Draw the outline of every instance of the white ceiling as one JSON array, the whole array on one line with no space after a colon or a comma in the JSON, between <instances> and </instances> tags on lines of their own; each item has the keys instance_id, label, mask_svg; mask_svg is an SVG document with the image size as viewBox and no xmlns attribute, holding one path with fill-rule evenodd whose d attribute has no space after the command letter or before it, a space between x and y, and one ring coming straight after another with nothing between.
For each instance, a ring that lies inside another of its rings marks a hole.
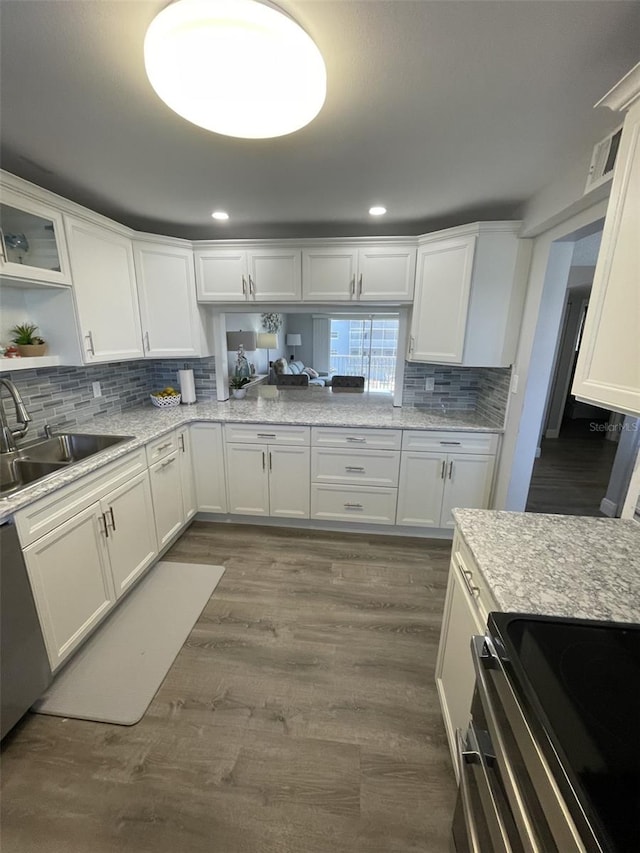
<instances>
[{"instance_id":1,"label":"white ceiling","mask_svg":"<svg viewBox=\"0 0 640 853\"><path fill-rule=\"evenodd\" d=\"M143 71L142 44L147 24L166 3L162 0L0 0L2 147L2 167L140 230L194 238L347 235L418 233L478 219L518 218L524 202L619 122L619 116L591 106L640 58L640 4L634 0L329 0L282 0L281 5L305 27L320 47L328 67L328 96L323 110L311 125L292 135L273 140L234 140L199 129L173 114L154 94ZM374 221L366 213L373 203L384 203L390 213ZM214 207L228 210L232 219L223 225L209 218Z\"/></svg>"}]
</instances>

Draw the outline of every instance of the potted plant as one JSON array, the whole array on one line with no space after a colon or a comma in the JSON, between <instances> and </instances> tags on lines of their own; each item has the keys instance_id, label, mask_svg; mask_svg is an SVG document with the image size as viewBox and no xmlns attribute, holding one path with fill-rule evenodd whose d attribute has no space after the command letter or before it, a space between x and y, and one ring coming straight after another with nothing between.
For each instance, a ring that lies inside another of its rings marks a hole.
<instances>
[{"instance_id":1,"label":"potted plant","mask_svg":"<svg viewBox=\"0 0 640 853\"><path fill-rule=\"evenodd\" d=\"M10 332L15 336L11 339L16 345L21 356L26 357L43 356L46 351L46 343L41 337L34 334L38 328L37 324L25 323L14 326Z\"/></svg>"},{"instance_id":2,"label":"potted plant","mask_svg":"<svg viewBox=\"0 0 640 853\"><path fill-rule=\"evenodd\" d=\"M235 375L229 379L229 387L231 388L234 398L241 399L245 397L247 392L246 385L250 383L250 379L244 376Z\"/></svg>"}]
</instances>

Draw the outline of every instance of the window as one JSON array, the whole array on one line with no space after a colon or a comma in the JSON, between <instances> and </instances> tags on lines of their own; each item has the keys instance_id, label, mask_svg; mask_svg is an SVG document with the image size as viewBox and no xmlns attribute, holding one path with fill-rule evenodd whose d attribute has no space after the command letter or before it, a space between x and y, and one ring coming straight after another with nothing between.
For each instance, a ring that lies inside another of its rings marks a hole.
<instances>
[{"instance_id":1,"label":"window","mask_svg":"<svg viewBox=\"0 0 640 853\"><path fill-rule=\"evenodd\" d=\"M359 375L365 377L365 391L393 393L396 363L399 320L398 316L380 315L368 315L366 316L335 316L330 319L330 374L347 375Z\"/></svg>"}]
</instances>

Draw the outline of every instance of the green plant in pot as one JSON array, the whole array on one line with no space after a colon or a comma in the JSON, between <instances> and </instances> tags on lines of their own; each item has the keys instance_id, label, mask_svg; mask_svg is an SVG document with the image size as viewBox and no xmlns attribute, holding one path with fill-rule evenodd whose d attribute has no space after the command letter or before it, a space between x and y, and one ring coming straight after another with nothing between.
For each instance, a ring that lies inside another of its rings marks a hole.
<instances>
[{"instance_id":1,"label":"green plant in pot","mask_svg":"<svg viewBox=\"0 0 640 853\"><path fill-rule=\"evenodd\" d=\"M16 344L19 352L22 357L31 357L44 355L46 351L46 344L42 337L35 334L38 328L37 324L26 323L14 326L10 331L14 336L11 341Z\"/></svg>"},{"instance_id":2,"label":"green plant in pot","mask_svg":"<svg viewBox=\"0 0 640 853\"><path fill-rule=\"evenodd\" d=\"M236 374L229 379L229 386L232 391L233 396L240 399L246 397L246 385L250 383L250 379L244 376L240 376Z\"/></svg>"}]
</instances>

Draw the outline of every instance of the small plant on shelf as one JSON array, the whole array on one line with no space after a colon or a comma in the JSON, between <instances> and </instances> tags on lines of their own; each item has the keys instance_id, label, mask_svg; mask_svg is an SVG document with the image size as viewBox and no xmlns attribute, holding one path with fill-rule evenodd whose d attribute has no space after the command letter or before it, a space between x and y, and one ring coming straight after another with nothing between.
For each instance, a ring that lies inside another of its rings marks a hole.
<instances>
[{"instance_id":1,"label":"small plant on shelf","mask_svg":"<svg viewBox=\"0 0 640 853\"><path fill-rule=\"evenodd\" d=\"M38 356L43 355L46 349L46 344L44 340L41 336L35 334L38 328L37 324L27 323L15 325L10 331L13 336L12 341L18 348L18 350L23 357Z\"/></svg>"},{"instance_id":2,"label":"small plant on shelf","mask_svg":"<svg viewBox=\"0 0 640 853\"><path fill-rule=\"evenodd\" d=\"M249 377L236 375L231 376L229 380L229 386L234 397L240 399L246 395L246 387L250 382Z\"/></svg>"}]
</instances>

